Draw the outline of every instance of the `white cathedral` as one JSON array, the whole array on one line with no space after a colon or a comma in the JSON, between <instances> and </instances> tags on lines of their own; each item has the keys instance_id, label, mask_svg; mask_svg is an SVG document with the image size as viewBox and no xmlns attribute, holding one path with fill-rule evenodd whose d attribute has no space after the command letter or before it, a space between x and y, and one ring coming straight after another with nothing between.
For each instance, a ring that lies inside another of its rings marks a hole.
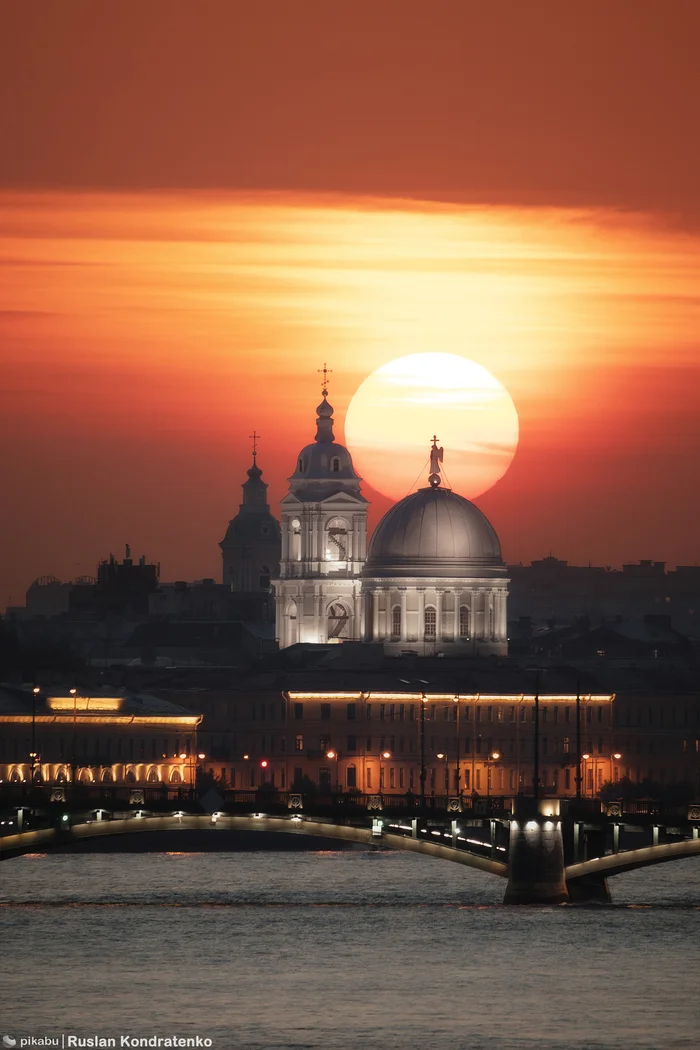
<instances>
[{"instance_id":1,"label":"white cathedral","mask_svg":"<svg viewBox=\"0 0 700 1050\"><path fill-rule=\"evenodd\" d=\"M442 652L446 656L507 654L507 579L498 538L489 521L473 503L441 485L442 450L433 438L428 485L396 503L380 521L367 548L367 502L348 450L333 439L333 410L324 383L322 403L317 408L317 430L314 442L301 449L289 482L289 491L282 501L282 540L279 578L273 581L276 611L276 635L281 649L299 643L358 641L383 643L387 654L410 650L426 655Z\"/></svg>"}]
</instances>

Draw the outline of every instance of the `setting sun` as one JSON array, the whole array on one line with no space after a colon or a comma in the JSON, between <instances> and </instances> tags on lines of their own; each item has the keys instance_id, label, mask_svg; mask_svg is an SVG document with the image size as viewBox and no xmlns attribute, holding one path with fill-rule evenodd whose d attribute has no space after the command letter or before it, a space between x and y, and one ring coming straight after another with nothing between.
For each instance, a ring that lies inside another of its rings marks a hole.
<instances>
[{"instance_id":1,"label":"setting sun","mask_svg":"<svg viewBox=\"0 0 700 1050\"><path fill-rule=\"evenodd\" d=\"M481 365L455 354L441 353L420 353L398 358L382 366L365 379L354 395L348 409L345 426L346 437L359 472L374 488L393 499L402 498L415 487L427 484L427 463L429 444L434 433L445 452L443 483L467 498L474 498L492 487L508 469L518 443L518 417L513 401L504 386Z\"/></svg>"}]
</instances>

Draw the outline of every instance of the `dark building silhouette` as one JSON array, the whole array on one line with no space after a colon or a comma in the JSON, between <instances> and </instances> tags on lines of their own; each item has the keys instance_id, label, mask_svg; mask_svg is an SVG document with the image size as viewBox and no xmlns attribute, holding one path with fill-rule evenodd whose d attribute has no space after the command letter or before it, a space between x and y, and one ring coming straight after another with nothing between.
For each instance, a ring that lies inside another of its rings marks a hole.
<instances>
[{"instance_id":1,"label":"dark building silhouette","mask_svg":"<svg viewBox=\"0 0 700 1050\"><path fill-rule=\"evenodd\" d=\"M262 479L262 472L256 462L257 454L254 449L252 466L247 470L248 480L242 485L243 499L238 514L230 521L225 535L220 544L223 566L223 584L235 595L246 620L274 621L274 614L270 580L278 576L281 551L281 532L279 522L271 513L267 498L267 485Z\"/></svg>"}]
</instances>

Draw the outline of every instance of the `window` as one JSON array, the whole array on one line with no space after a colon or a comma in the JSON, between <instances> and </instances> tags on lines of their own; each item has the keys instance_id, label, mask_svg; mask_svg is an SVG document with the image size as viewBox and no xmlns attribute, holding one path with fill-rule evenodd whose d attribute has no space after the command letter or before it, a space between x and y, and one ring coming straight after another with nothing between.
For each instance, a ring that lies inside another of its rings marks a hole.
<instances>
[{"instance_id":1,"label":"window","mask_svg":"<svg viewBox=\"0 0 700 1050\"><path fill-rule=\"evenodd\" d=\"M269 567L265 565L260 567L259 582L259 588L262 590L269 590L270 586L270 579L271 575Z\"/></svg>"},{"instance_id":2,"label":"window","mask_svg":"<svg viewBox=\"0 0 700 1050\"><path fill-rule=\"evenodd\" d=\"M332 472L336 473L340 471L340 461L338 457L333 457L331 461L331 468Z\"/></svg>"},{"instance_id":3,"label":"window","mask_svg":"<svg viewBox=\"0 0 700 1050\"><path fill-rule=\"evenodd\" d=\"M492 723L493 719L493 706L489 705L487 707L487 721Z\"/></svg>"},{"instance_id":4,"label":"window","mask_svg":"<svg viewBox=\"0 0 700 1050\"><path fill-rule=\"evenodd\" d=\"M460 606L459 611L459 635L460 639L469 639L469 608L466 606Z\"/></svg>"},{"instance_id":5,"label":"window","mask_svg":"<svg viewBox=\"0 0 700 1050\"><path fill-rule=\"evenodd\" d=\"M326 560L346 562L348 554L348 534L346 522L341 518L333 518L328 522L327 529L327 539L325 553Z\"/></svg>"},{"instance_id":6,"label":"window","mask_svg":"<svg viewBox=\"0 0 700 1050\"><path fill-rule=\"evenodd\" d=\"M356 720L356 703L352 702L347 704L347 720Z\"/></svg>"},{"instance_id":7,"label":"window","mask_svg":"<svg viewBox=\"0 0 700 1050\"><path fill-rule=\"evenodd\" d=\"M304 707L303 703L294 703L294 718L297 720L303 720L303 707Z\"/></svg>"},{"instance_id":8,"label":"window","mask_svg":"<svg viewBox=\"0 0 700 1050\"><path fill-rule=\"evenodd\" d=\"M368 789L372 789L372 770L370 766L366 771L366 781Z\"/></svg>"},{"instance_id":9,"label":"window","mask_svg":"<svg viewBox=\"0 0 700 1050\"><path fill-rule=\"evenodd\" d=\"M332 602L328 610L327 622L328 634L328 639L340 639L348 637L349 612L341 602Z\"/></svg>"},{"instance_id":10,"label":"window","mask_svg":"<svg viewBox=\"0 0 700 1050\"><path fill-rule=\"evenodd\" d=\"M298 733L295 737L295 751L299 752L303 751L303 736Z\"/></svg>"},{"instance_id":11,"label":"window","mask_svg":"<svg viewBox=\"0 0 700 1050\"><path fill-rule=\"evenodd\" d=\"M372 715L372 707L371 703L366 703L365 712L366 720L370 722Z\"/></svg>"},{"instance_id":12,"label":"window","mask_svg":"<svg viewBox=\"0 0 700 1050\"><path fill-rule=\"evenodd\" d=\"M347 735L347 750L350 752L355 752L357 749L357 737L354 735Z\"/></svg>"},{"instance_id":13,"label":"window","mask_svg":"<svg viewBox=\"0 0 700 1050\"><path fill-rule=\"evenodd\" d=\"M424 613L424 634L426 639L431 639L436 637L436 609L432 606L426 606Z\"/></svg>"},{"instance_id":14,"label":"window","mask_svg":"<svg viewBox=\"0 0 700 1050\"><path fill-rule=\"evenodd\" d=\"M357 772L355 764L347 766L346 778L347 788L350 789L355 789L357 786Z\"/></svg>"},{"instance_id":15,"label":"window","mask_svg":"<svg viewBox=\"0 0 700 1050\"><path fill-rule=\"evenodd\" d=\"M393 639L399 639L401 635L401 607L397 605L392 608L392 622L391 631Z\"/></svg>"},{"instance_id":16,"label":"window","mask_svg":"<svg viewBox=\"0 0 700 1050\"><path fill-rule=\"evenodd\" d=\"M303 457L300 457L298 461L298 472L303 473L304 469L304 461Z\"/></svg>"},{"instance_id":17,"label":"window","mask_svg":"<svg viewBox=\"0 0 700 1050\"><path fill-rule=\"evenodd\" d=\"M569 790L571 786L571 772L569 768L564 769L564 786L565 790Z\"/></svg>"},{"instance_id":18,"label":"window","mask_svg":"<svg viewBox=\"0 0 700 1050\"><path fill-rule=\"evenodd\" d=\"M570 752L570 739L567 737L565 737L563 742L563 746L564 754L569 754Z\"/></svg>"},{"instance_id":19,"label":"window","mask_svg":"<svg viewBox=\"0 0 700 1050\"><path fill-rule=\"evenodd\" d=\"M385 720L385 713L386 705L382 703L379 708L380 714L380 720L383 721Z\"/></svg>"},{"instance_id":20,"label":"window","mask_svg":"<svg viewBox=\"0 0 700 1050\"><path fill-rule=\"evenodd\" d=\"M371 753L372 749L372 738L373 737L369 736L366 739L366 751L367 753Z\"/></svg>"},{"instance_id":21,"label":"window","mask_svg":"<svg viewBox=\"0 0 700 1050\"><path fill-rule=\"evenodd\" d=\"M390 788L395 788L396 784L395 783L395 768L391 767L389 771L389 784Z\"/></svg>"},{"instance_id":22,"label":"window","mask_svg":"<svg viewBox=\"0 0 700 1050\"><path fill-rule=\"evenodd\" d=\"M321 720L331 720L331 703L321 703L320 706Z\"/></svg>"}]
</instances>

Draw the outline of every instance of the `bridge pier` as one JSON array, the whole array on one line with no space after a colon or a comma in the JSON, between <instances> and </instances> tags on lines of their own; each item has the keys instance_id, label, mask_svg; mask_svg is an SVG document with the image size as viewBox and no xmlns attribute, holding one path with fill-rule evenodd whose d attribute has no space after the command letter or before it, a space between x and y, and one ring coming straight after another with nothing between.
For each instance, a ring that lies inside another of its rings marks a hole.
<instances>
[{"instance_id":1,"label":"bridge pier","mask_svg":"<svg viewBox=\"0 0 700 1050\"><path fill-rule=\"evenodd\" d=\"M546 803L539 807L522 807L510 824L510 838L507 885L504 900L504 904L529 904L552 905L569 902L569 894L566 881L562 833L557 804Z\"/></svg>"},{"instance_id":2,"label":"bridge pier","mask_svg":"<svg viewBox=\"0 0 700 1050\"><path fill-rule=\"evenodd\" d=\"M611 898L608 881L603 874L591 874L571 880L567 884L570 903L599 903L604 904L611 903Z\"/></svg>"}]
</instances>

